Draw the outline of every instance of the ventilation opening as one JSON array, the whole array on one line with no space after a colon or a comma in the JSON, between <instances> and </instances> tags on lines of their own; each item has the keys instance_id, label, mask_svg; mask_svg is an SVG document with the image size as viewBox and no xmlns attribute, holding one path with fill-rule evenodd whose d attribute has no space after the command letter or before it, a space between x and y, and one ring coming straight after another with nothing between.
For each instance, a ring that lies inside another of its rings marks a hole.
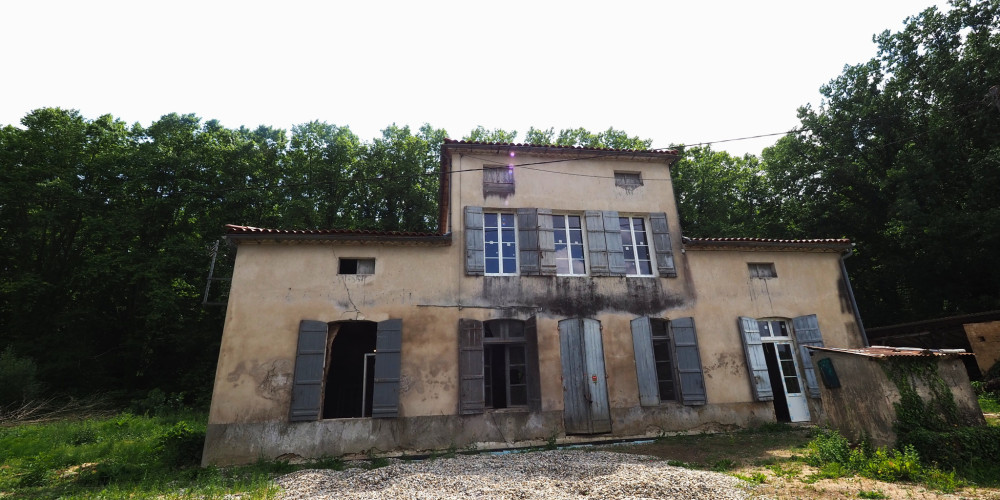
<instances>
[{"instance_id":1,"label":"ventilation opening","mask_svg":"<svg viewBox=\"0 0 1000 500\"><path fill-rule=\"evenodd\" d=\"M367 275L374 274L375 260L374 258L361 259L355 258L341 258L339 261L339 274L356 275Z\"/></svg>"},{"instance_id":2,"label":"ventilation opening","mask_svg":"<svg viewBox=\"0 0 1000 500\"><path fill-rule=\"evenodd\" d=\"M374 359L377 324L373 322L360 321L339 323L330 346L324 398L323 418L354 418L371 416L372 400L372 389L374 377Z\"/></svg>"}]
</instances>

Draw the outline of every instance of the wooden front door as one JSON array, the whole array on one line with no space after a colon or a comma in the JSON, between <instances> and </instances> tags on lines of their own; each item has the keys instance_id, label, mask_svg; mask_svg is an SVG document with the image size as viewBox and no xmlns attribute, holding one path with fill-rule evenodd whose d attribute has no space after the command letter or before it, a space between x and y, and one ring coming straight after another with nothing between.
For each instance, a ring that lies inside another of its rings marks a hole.
<instances>
[{"instance_id":1,"label":"wooden front door","mask_svg":"<svg viewBox=\"0 0 1000 500\"><path fill-rule=\"evenodd\" d=\"M592 319L568 319L559 322L561 359L564 396L564 425L567 434L591 434L611 432L611 424L603 350L603 344L600 323Z\"/></svg>"}]
</instances>

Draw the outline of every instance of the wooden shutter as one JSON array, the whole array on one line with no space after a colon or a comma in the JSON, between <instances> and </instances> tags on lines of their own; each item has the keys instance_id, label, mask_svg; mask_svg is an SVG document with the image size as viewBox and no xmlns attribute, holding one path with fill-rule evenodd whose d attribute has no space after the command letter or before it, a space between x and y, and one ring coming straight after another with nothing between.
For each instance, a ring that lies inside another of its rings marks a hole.
<instances>
[{"instance_id":1,"label":"wooden shutter","mask_svg":"<svg viewBox=\"0 0 1000 500\"><path fill-rule=\"evenodd\" d=\"M485 408L484 375L483 322L470 319L459 319L459 346L460 404L459 413L465 415L483 413Z\"/></svg>"},{"instance_id":2,"label":"wooden shutter","mask_svg":"<svg viewBox=\"0 0 1000 500\"><path fill-rule=\"evenodd\" d=\"M591 397L589 392L584 355L584 346L582 322L578 317L559 321L560 341L560 358L562 366L562 378L564 402L564 429L567 434L578 433L592 433L592 428L590 418L590 401Z\"/></svg>"},{"instance_id":3,"label":"wooden shutter","mask_svg":"<svg viewBox=\"0 0 1000 500\"><path fill-rule=\"evenodd\" d=\"M377 323L376 350L374 376L372 418L393 418L398 416L401 355L401 319L390 319Z\"/></svg>"},{"instance_id":4,"label":"wooden shutter","mask_svg":"<svg viewBox=\"0 0 1000 500\"><path fill-rule=\"evenodd\" d=\"M800 350L803 368L810 396L814 398L820 398L820 390L814 367L811 360L810 350L805 347L810 346L823 347L824 345L818 322L817 315L813 314L794 318L792 319L794 334Z\"/></svg>"},{"instance_id":5,"label":"wooden shutter","mask_svg":"<svg viewBox=\"0 0 1000 500\"><path fill-rule=\"evenodd\" d=\"M676 277L677 273L674 261L669 230L665 213L649 213L651 232L651 237L655 254L656 266L661 277Z\"/></svg>"},{"instance_id":6,"label":"wooden shutter","mask_svg":"<svg viewBox=\"0 0 1000 500\"><path fill-rule=\"evenodd\" d=\"M551 210L547 209L537 209L538 223L538 246L540 254L540 274L552 276L556 274L555 245L553 222Z\"/></svg>"},{"instance_id":7,"label":"wooden shutter","mask_svg":"<svg viewBox=\"0 0 1000 500\"><path fill-rule=\"evenodd\" d=\"M540 369L538 347L537 322L536 317L534 315L525 322L524 327L526 354L527 385L528 405L529 409L533 411L541 411Z\"/></svg>"},{"instance_id":8,"label":"wooden shutter","mask_svg":"<svg viewBox=\"0 0 1000 500\"><path fill-rule=\"evenodd\" d=\"M660 400L657 375L651 335L651 326L649 317L641 317L631 320L631 328L640 401L641 406L656 406L660 404Z\"/></svg>"},{"instance_id":9,"label":"wooden shutter","mask_svg":"<svg viewBox=\"0 0 1000 500\"><path fill-rule=\"evenodd\" d=\"M321 410L323 385L323 379L326 356L326 349L328 326L325 322L304 320L300 322L296 358L293 379L293 387L289 420L293 422L300 421L310 421L319 419Z\"/></svg>"},{"instance_id":10,"label":"wooden shutter","mask_svg":"<svg viewBox=\"0 0 1000 500\"><path fill-rule=\"evenodd\" d=\"M602 212L596 211L586 211L585 214L589 257L591 275L596 276L610 276L610 271L608 261L608 254L604 226L604 221Z\"/></svg>"},{"instance_id":11,"label":"wooden shutter","mask_svg":"<svg viewBox=\"0 0 1000 500\"><path fill-rule=\"evenodd\" d=\"M613 276L622 276L626 275L627 270L624 258L624 253L621 235L621 231L618 212L614 211L606 211L602 214L608 257L609 274Z\"/></svg>"},{"instance_id":12,"label":"wooden shutter","mask_svg":"<svg viewBox=\"0 0 1000 500\"><path fill-rule=\"evenodd\" d=\"M768 373L767 365L756 319L747 317L739 317L738 322L747 362L751 385L756 401L771 401L774 397Z\"/></svg>"},{"instance_id":13,"label":"wooden shutter","mask_svg":"<svg viewBox=\"0 0 1000 500\"><path fill-rule=\"evenodd\" d=\"M519 266L521 275L538 275L540 272L540 258L538 230L538 220L537 209L531 208L519 208L516 210L518 222L517 232L519 252Z\"/></svg>"},{"instance_id":14,"label":"wooden shutter","mask_svg":"<svg viewBox=\"0 0 1000 500\"><path fill-rule=\"evenodd\" d=\"M686 405L702 405L706 403L707 398L694 321L692 317L682 317L670 321L670 340L679 379L681 402Z\"/></svg>"},{"instance_id":15,"label":"wooden shutter","mask_svg":"<svg viewBox=\"0 0 1000 500\"><path fill-rule=\"evenodd\" d=\"M469 275L481 275L485 274L484 229L483 211L482 207L472 206L465 206L465 225L464 229L465 235L466 257L466 273Z\"/></svg>"},{"instance_id":16,"label":"wooden shutter","mask_svg":"<svg viewBox=\"0 0 1000 500\"><path fill-rule=\"evenodd\" d=\"M591 432L596 433L612 432L610 410L607 386L607 379L603 349L602 328L600 322L593 319L585 318L580 320L582 325L584 346L584 357L586 368L586 376L591 378L587 383L590 399Z\"/></svg>"}]
</instances>

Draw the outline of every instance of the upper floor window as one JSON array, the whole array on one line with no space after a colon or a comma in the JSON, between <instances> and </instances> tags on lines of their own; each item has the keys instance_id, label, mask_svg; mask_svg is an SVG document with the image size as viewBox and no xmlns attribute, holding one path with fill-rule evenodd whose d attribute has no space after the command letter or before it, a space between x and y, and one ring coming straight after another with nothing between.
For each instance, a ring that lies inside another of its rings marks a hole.
<instances>
[{"instance_id":1,"label":"upper floor window","mask_svg":"<svg viewBox=\"0 0 1000 500\"><path fill-rule=\"evenodd\" d=\"M374 274L375 264L375 258L339 258L339 265L338 274L369 275Z\"/></svg>"},{"instance_id":2,"label":"upper floor window","mask_svg":"<svg viewBox=\"0 0 1000 500\"><path fill-rule=\"evenodd\" d=\"M518 251L516 238L515 215L510 213L494 212L483 212L484 227L485 273L494 275L517 274L517 257Z\"/></svg>"},{"instance_id":3,"label":"upper floor window","mask_svg":"<svg viewBox=\"0 0 1000 500\"><path fill-rule=\"evenodd\" d=\"M483 166L483 188L484 196L492 194L499 195L514 194L514 175L513 168L509 166Z\"/></svg>"},{"instance_id":4,"label":"upper floor window","mask_svg":"<svg viewBox=\"0 0 1000 500\"><path fill-rule=\"evenodd\" d=\"M554 233L556 273L562 275L585 275L586 271L584 251L583 232L581 216L575 215L552 215Z\"/></svg>"},{"instance_id":5,"label":"upper floor window","mask_svg":"<svg viewBox=\"0 0 1000 500\"><path fill-rule=\"evenodd\" d=\"M774 263L748 263L748 269L751 278L759 278L763 279L770 278L776 278L777 276Z\"/></svg>"},{"instance_id":6,"label":"upper floor window","mask_svg":"<svg viewBox=\"0 0 1000 500\"><path fill-rule=\"evenodd\" d=\"M630 189L635 188L643 185L640 173L636 172L620 172L616 171L614 174L615 180L615 186Z\"/></svg>"},{"instance_id":7,"label":"upper floor window","mask_svg":"<svg viewBox=\"0 0 1000 500\"><path fill-rule=\"evenodd\" d=\"M627 275L649 276L653 275L650 255L650 247L646 232L645 223L643 217L619 217L620 229Z\"/></svg>"},{"instance_id":8,"label":"upper floor window","mask_svg":"<svg viewBox=\"0 0 1000 500\"><path fill-rule=\"evenodd\" d=\"M777 337L789 337L789 332L788 323L783 320L757 320L760 335L762 339Z\"/></svg>"}]
</instances>

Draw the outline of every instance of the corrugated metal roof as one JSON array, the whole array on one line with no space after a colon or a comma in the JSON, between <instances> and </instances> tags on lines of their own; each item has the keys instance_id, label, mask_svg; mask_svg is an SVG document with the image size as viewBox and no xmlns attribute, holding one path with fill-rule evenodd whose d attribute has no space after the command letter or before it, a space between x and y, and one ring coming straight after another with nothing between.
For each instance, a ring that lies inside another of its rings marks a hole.
<instances>
[{"instance_id":1,"label":"corrugated metal roof","mask_svg":"<svg viewBox=\"0 0 1000 500\"><path fill-rule=\"evenodd\" d=\"M973 354L965 351L964 349L930 349L901 347L879 346L873 346L862 348L845 348L805 346L809 349L819 351L836 352L877 358L898 357L910 357L931 356L940 357L963 356L972 356Z\"/></svg>"}]
</instances>

